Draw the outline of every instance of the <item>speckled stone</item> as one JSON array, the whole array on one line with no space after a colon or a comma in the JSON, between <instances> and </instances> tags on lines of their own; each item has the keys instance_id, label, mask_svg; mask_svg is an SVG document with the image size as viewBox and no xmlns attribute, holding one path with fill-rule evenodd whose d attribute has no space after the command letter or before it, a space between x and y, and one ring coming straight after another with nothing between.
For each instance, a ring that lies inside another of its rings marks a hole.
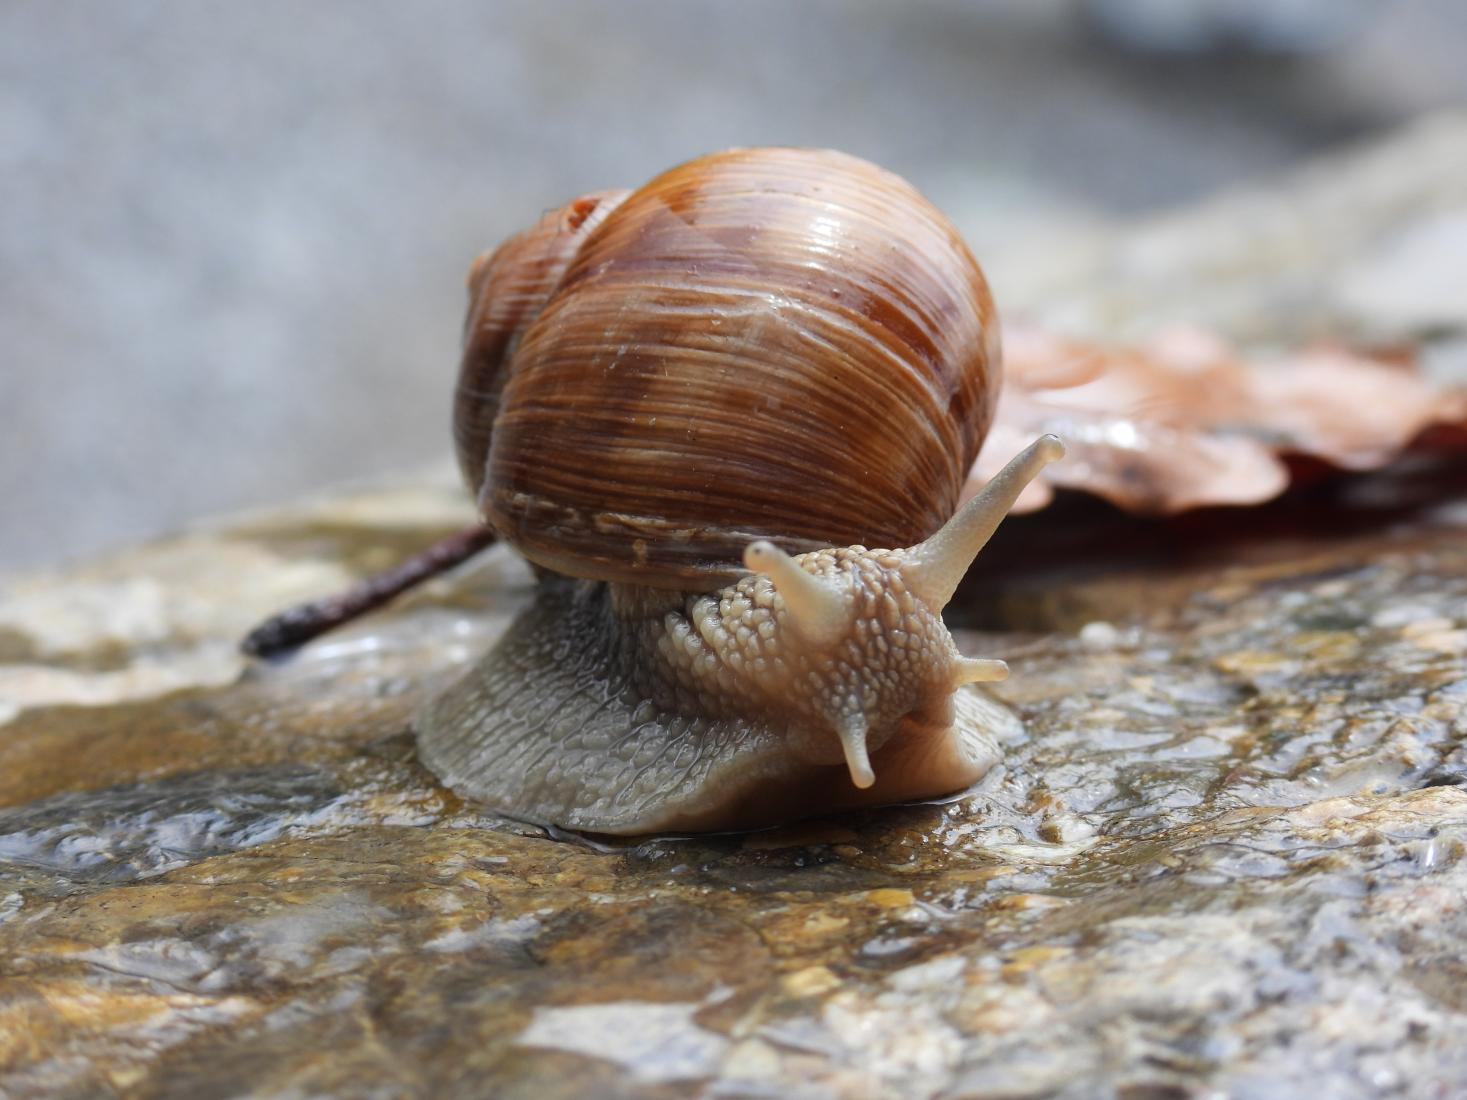
<instances>
[{"instance_id":1,"label":"speckled stone","mask_svg":"<svg viewBox=\"0 0 1467 1100\"><path fill-rule=\"evenodd\" d=\"M1014 675L996 690L1028 725L997 768L965 798L825 819L758 834L605 843L504 822L457 800L416 763L407 723L421 697L491 641L529 597L527 573L505 550L280 664L244 666L229 646L255 614L438 533L459 517L451 496L425 485L411 513L401 488L165 541L78 571L30 581L0 603L9 711L0 731L0 1092L7 1096L993 1097L1452 1096L1467 1076L1467 548L1461 507L1438 506L1378 529L1285 538L1269 517L1320 505L1306 497L1257 513L1264 536L1201 551L1169 566L1094 560L1089 570L1005 566L1045 531L1043 515L1015 524L959 610L986 630L958 632L965 649L1009 656Z\"/></svg>"}]
</instances>

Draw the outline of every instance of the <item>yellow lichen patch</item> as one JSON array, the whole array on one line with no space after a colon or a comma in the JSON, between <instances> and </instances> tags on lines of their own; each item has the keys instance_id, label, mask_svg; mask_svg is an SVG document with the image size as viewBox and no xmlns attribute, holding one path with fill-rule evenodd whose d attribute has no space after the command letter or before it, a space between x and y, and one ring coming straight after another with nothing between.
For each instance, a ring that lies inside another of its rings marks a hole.
<instances>
[{"instance_id":1,"label":"yellow lichen patch","mask_svg":"<svg viewBox=\"0 0 1467 1100\"><path fill-rule=\"evenodd\" d=\"M841 984L840 978L826 967L817 965L803 968L786 975L781 980L781 986L785 992L794 997L802 997L817 996L838 988Z\"/></svg>"},{"instance_id":2,"label":"yellow lichen patch","mask_svg":"<svg viewBox=\"0 0 1467 1100\"><path fill-rule=\"evenodd\" d=\"M785 906L761 915L757 924L758 933L778 958L807 963L820 956L833 944L837 944L850 937L850 918L833 914L820 902Z\"/></svg>"},{"instance_id":3,"label":"yellow lichen patch","mask_svg":"<svg viewBox=\"0 0 1467 1100\"><path fill-rule=\"evenodd\" d=\"M1289 638L1289 649L1317 661L1341 660L1353 657L1359 652L1362 643L1359 635L1351 631L1303 631Z\"/></svg>"},{"instance_id":4,"label":"yellow lichen patch","mask_svg":"<svg viewBox=\"0 0 1467 1100\"><path fill-rule=\"evenodd\" d=\"M1289 654L1278 652L1250 650L1242 650L1220 656L1215 661L1217 667L1226 673L1245 678L1278 674L1287 672L1295 666L1297 658Z\"/></svg>"},{"instance_id":5,"label":"yellow lichen patch","mask_svg":"<svg viewBox=\"0 0 1467 1100\"><path fill-rule=\"evenodd\" d=\"M1402 626L1400 632L1403 637L1414 639L1437 634L1453 630L1455 626L1454 620L1442 617L1431 617L1412 621Z\"/></svg>"},{"instance_id":6,"label":"yellow lichen patch","mask_svg":"<svg viewBox=\"0 0 1467 1100\"><path fill-rule=\"evenodd\" d=\"M167 997L127 990L100 990L79 980L66 981L42 988L41 993L46 1003L67 1026L91 1030L142 1025L172 1010L172 1001L184 1001L191 1005L209 1003L199 998L172 995Z\"/></svg>"},{"instance_id":7,"label":"yellow lichen patch","mask_svg":"<svg viewBox=\"0 0 1467 1100\"><path fill-rule=\"evenodd\" d=\"M1054 960L1064 958L1074 953L1071 948L1053 945L1036 945L1014 951L1004 965L1002 972L1005 978L1013 978L1044 966Z\"/></svg>"},{"instance_id":8,"label":"yellow lichen patch","mask_svg":"<svg viewBox=\"0 0 1467 1100\"><path fill-rule=\"evenodd\" d=\"M21 981L0 983L0 1035L0 1066L11 1066L34 1060L42 1056L58 1030L54 1012L41 1000L32 983Z\"/></svg>"},{"instance_id":9,"label":"yellow lichen patch","mask_svg":"<svg viewBox=\"0 0 1467 1100\"><path fill-rule=\"evenodd\" d=\"M867 892L866 896L869 901L883 908L891 909L906 908L915 905L915 898L911 890L894 888L882 888Z\"/></svg>"},{"instance_id":10,"label":"yellow lichen patch","mask_svg":"<svg viewBox=\"0 0 1467 1100\"><path fill-rule=\"evenodd\" d=\"M1068 903L1065 899L1049 895L1026 893L1008 895L994 900L993 908L1002 911L1021 911L1037 909L1062 907Z\"/></svg>"},{"instance_id":11,"label":"yellow lichen patch","mask_svg":"<svg viewBox=\"0 0 1467 1100\"><path fill-rule=\"evenodd\" d=\"M802 926L805 932L812 935L818 935L829 934L841 931L847 927L850 922L848 918L835 916L825 911L818 911L805 917Z\"/></svg>"},{"instance_id":12,"label":"yellow lichen patch","mask_svg":"<svg viewBox=\"0 0 1467 1100\"><path fill-rule=\"evenodd\" d=\"M235 996L219 998L172 991L161 993L142 988L100 988L88 974L78 974L31 983L12 999L12 991L0 985L0 998L6 1002L0 1013L0 1066L20 1066L34 1061L77 1037L110 1034L121 1036L142 1032L152 1033L177 1021L189 1030L208 1022L221 1022L252 1013L260 1007L254 1000Z\"/></svg>"},{"instance_id":13,"label":"yellow lichen patch","mask_svg":"<svg viewBox=\"0 0 1467 1100\"><path fill-rule=\"evenodd\" d=\"M1431 619L1411 624L1401 630L1402 635L1420 648L1444 654L1456 654L1467 650L1467 630L1456 628L1452 620L1442 619Z\"/></svg>"},{"instance_id":14,"label":"yellow lichen patch","mask_svg":"<svg viewBox=\"0 0 1467 1100\"><path fill-rule=\"evenodd\" d=\"M148 1069L140 1065L109 1067L105 1070L107 1079L113 1087L119 1090L127 1089L145 1079L149 1074Z\"/></svg>"}]
</instances>

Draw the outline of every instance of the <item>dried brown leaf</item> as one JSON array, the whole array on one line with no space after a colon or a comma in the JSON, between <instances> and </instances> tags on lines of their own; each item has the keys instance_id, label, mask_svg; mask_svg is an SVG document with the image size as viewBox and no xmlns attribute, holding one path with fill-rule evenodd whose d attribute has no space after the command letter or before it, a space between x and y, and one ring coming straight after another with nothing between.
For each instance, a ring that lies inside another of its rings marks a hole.
<instances>
[{"instance_id":1,"label":"dried brown leaf","mask_svg":"<svg viewBox=\"0 0 1467 1100\"><path fill-rule=\"evenodd\" d=\"M1103 347L1020 327L1005 331L1006 380L995 424L969 477L968 492L976 492L1006 460L1041 432L1054 432L1066 441L1070 453L1022 496L1015 511L1032 511L1047 505L1055 486L1083 490L1137 513L1167 514L1207 505L1259 503L1287 489L1291 471L1283 456L1305 456L1348 470L1369 470L1389 464L1433 425L1467 426L1467 393L1441 389L1416 373L1412 364L1340 348L1320 347L1269 360L1248 360L1209 333L1175 329L1136 349Z\"/></svg>"}]
</instances>

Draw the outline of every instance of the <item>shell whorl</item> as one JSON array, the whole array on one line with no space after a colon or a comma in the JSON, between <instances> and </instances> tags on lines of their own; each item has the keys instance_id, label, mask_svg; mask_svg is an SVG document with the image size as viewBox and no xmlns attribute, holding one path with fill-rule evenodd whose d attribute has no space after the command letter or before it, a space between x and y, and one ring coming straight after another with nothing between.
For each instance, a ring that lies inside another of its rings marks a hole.
<instances>
[{"instance_id":1,"label":"shell whorl","mask_svg":"<svg viewBox=\"0 0 1467 1100\"><path fill-rule=\"evenodd\" d=\"M494 419L498 414L499 400L515 351L526 328L536 319L584 240L631 191L622 189L589 193L544 214L536 224L474 260L467 281L469 304L463 335L464 350L454 399L453 424L456 452L463 478L476 497L482 487Z\"/></svg>"},{"instance_id":2,"label":"shell whorl","mask_svg":"<svg viewBox=\"0 0 1467 1100\"><path fill-rule=\"evenodd\" d=\"M533 561L565 574L663 587L707 588L736 575L749 540L766 537L793 553L830 545L907 546L926 538L948 518L993 413L1000 372L997 319L980 269L948 220L900 178L857 158L818 149L745 149L709 155L671 170L631 194L619 193L572 227L556 213L500 249L480 272L455 411L460 460L488 523Z\"/></svg>"}]
</instances>

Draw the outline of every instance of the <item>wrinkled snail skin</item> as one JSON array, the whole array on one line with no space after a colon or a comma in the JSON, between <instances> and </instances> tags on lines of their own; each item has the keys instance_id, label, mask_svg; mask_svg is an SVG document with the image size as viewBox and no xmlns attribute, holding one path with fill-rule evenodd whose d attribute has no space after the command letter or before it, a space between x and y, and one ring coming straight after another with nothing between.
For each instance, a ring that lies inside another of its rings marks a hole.
<instances>
[{"instance_id":1,"label":"wrinkled snail skin","mask_svg":"<svg viewBox=\"0 0 1467 1100\"><path fill-rule=\"evenodd\" d=\"M1038 440L956 513L956 496L990 419L1000 377L996 319L981 273L952 226L903 181L858 159L824 151L752 149L716 154L674 169L635 192L607 192L571 203L475 265L455 416L460 462L488 523L540 568L536 598L486 656L428 704L416 722L421 759L454 791L517 819L614 834L758 827L832 810L950 794L979 779L999 757L993 735L1016 728L1011 713L969 685L1006 676L1003 662L962 657L940 617L960 578L1029 479L1064 450L1053 436Z\"/></svg>"}]
</instances>

